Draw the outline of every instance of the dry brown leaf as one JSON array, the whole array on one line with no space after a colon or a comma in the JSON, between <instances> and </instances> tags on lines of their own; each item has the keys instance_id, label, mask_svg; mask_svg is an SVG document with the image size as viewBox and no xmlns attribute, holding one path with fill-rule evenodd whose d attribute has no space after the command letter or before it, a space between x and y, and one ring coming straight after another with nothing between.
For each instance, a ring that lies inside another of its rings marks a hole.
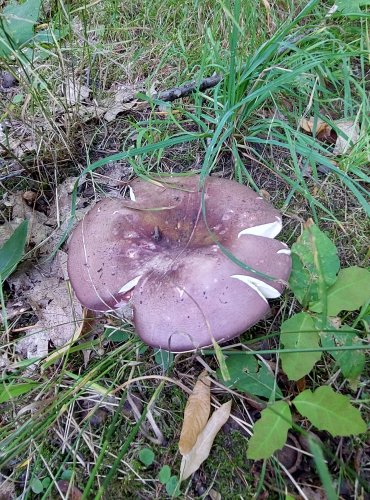
<instances>
[{"instance_id":1,"label":"dry brown leaf","mask_svg":"<svg viewBox=\"0 0 370 500\"><path fill-rule=\"evenodd\" d=\"M181 466L180 477L181 481L186 479L197 470L200 466L208 457L215 438L221 428L227 421L230 415L232 402L229 401L216 410L212 415L204 429L199 435L194 446L188 454L183 456Z\"/></svg>"},{"instance_id":2,"label":"dry brown leaf","mask_svg":"<svg viewBox=\"0 0 370 500\"><path fill-rule=\"evenodd\" d=\"M28 358L48 355L49 340L57 347L61 347L70 341L75 335L82 318L82 306L73 294L64 278L67 256L65 252L59 251L53 263L46 262L30 269L25 273L21 265L17 272L8 279L9 283L18 295L22 296L32 307L38 318L38 323L17 343L17 351Z\"/></svg>"},{"instance_id":3,"label":"dry brown leaf","mask_svg":"<svg viewBox=\"0 0 370 500\"><path fill-rule=\"evenodd\" d=\"M338 134L335 146L333 152L334 155L341 155L347 152L347 151L352 145L356 143L359 137L359 132L360 132L358 123L355 123L351 121L336 121L335 123L336 127L344 133L348 137L347 139L343 137Z\"/></svg>"},{"instance_id":4,"label":"dry brown leaf","mask_svg":"<svg viewBox=\"0 0 370 500\"><path fill-rule=\"evenodd\" d=\"M306 132L311 134L315 133L316 137L320 136L322 141L325 135L329 136L332 129L329 125L319 118L317 118L315 123L315 117L311 116L309 119L303 118L300 121L299 126Z\"/></svg>"},{"instance_id":5,"label":"dry brown leaf","mask_svg":"<svg viewBox=\"0 0 370 500\"><path fill-rule=\"evenodd\" d=\"M205 427L209 418L210 410L210 380L206 371L204 370L200 375L187 402L184 413L184 419L179 442L179 449L181 454L184 455L190 452L196 442L198 436Z\"/></svg>"},{"instance_id":6,"label":"dry brown leaf","mask_svg":"<svg viewBox=\"0 0 370 500\"><path fill-rule=\"evenodd\" d=\"M85 100L89 98L90 90L86 85L81 85L79 81L73 78L68 78L64 85L64 94L66 101L68 105L73 105Z\"/></svg>"}]
</instances>

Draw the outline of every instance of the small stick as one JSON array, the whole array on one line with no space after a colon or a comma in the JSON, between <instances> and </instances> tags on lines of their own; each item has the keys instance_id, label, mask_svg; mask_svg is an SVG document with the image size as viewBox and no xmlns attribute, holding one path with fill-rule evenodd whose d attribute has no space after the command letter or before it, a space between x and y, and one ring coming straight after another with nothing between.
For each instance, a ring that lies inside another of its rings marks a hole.
<instances>
[{"instance_id":1,"label":"small stick","mask_svg":"<svg viewBox=\"0 0 370 500\"><path fill-rule=\"evenodd\" d=\"M210 77L205 78L199 82L195 81L195 80L184 84L178 87L176 87L160 92L156 95L154 97L164 101L172 101L189 95L193 92L198 90L203 91L207 89L211 88L217 85L221 80L221 76L215 73Z\"/></svg>"}]
</instances>

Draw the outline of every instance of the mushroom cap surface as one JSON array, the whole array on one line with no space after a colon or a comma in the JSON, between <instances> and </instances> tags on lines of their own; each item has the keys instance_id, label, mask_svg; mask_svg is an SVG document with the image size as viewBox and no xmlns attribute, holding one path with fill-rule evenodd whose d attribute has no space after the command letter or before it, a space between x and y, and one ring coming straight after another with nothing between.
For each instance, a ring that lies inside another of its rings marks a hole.
<instances>
[{"instance_id":1,"label":"mushroom cap surface","mask_svg":"<svg viewBox=\"0 0 370 500\"><path fill-rule=\"evenodd\" d=\"M267 299L279 296L289 276L291 268L290 251L284 243L274 239L282 227L279 212L250 189L234 181L211 177L207 178L202 192L199 188L200 176L194 175L190 177L173 177L157 178L151 182L137 179L130 183L131 199L104 199L93 207L75 229L69 244L68 270L71 283L80 302L88 308L97 311L121 311L129 303L132 308L135 329L144 342L152 346L176 352L192 350L212 344L212 338L221 343L238 336L266 315L269 310ZM202 197L206 216L205 222L202 211ZM270 279L249 269L274 278Z\"/></svg>"}]
</instances>

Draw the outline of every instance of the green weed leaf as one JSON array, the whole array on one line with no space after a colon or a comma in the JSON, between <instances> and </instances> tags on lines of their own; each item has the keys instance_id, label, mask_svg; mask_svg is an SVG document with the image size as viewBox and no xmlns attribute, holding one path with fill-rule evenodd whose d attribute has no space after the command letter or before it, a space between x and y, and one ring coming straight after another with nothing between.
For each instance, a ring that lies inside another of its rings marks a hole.
<instances>
[{"instance_id":1,"label":"green weed leaf","mask_svg":"<svg viewBox=\"0 0 370 500\"><path fill-rule=\"evenodd\" d=\"M343 350L339 351L330 351L330 355L335 359L339 366L344 377L350 379L354 379L361 374L365 366L365 353L361 350L356 351L352 350ZM320 334L322 347L326 348L330 348L338 346L357 346L362 347L363 345L357 334L356 330L353 329L348 326L343 326L342 328L336 331L327 332L323 330Z\"/></svg>"},{"instance_id":2,"label":"green weed leaf","mask_svg":"<svg viewBox=\"0 0 370 500\"><path fill-rule=\"evenodd\" d=\"M32 490L35 494L40 494L43 492L44 488L44 487L41 481L37 478L33 478L31 481L30 485Z\"/></svg>"},{"instance_id":3,"label":"green weed leaf","mask_svg":"<svg viewBox=\"0 0 370 500\"><path fill-rule=\"evenodd\" d=\"M160 469L158 477L161 484L167 484L171 477L171 468L167 465L165 465Z\"/></svg>"},{"instance_id":4,"label":"green weed leaf","mask_svg":"<svg viewBox=\"0 0 370 500\"><path fill-rule=\"evenodd\" d=\"M177 476L171 476L169 480L167 481L166 486L166 491L169 496L173 498L177 497L180 493L179 484L179 480Z\"/></svg>"},{"instance_id":5,"label":"green weed leaf","mask_svg":"<svg viewBox=\"0 0 370 500\"><path fill-rule=\"evenodd\" d=\"M264 364L257 361L254 356L244 353L229 355L226 360L226 364L230 378L228 381L223 378L220 370L216 371L219 377L227 387L231 387L243 392L269 399L272 393L275 391L275 397L282 398L282 393L276 384L274 376Z\"/></svg>"},{"instance_id":6,"label":"green weed leaf","mask_svg":"<svg viewBox=\"0 0 370 500\"><path fill-rule=\"evenodd\" d=\"M304 391L293 400L293 404L302 415L310 420L314 426L321 430L325 430L334 436L345 436L361 434L366 431L366 425L360 414L359 410L352 406L348 398L338 393L334 392L332 388L328 386L321 386L313 392L309 389Z\"/></svg>"},{"instance_id":7,"label":"green weed leaf","mask_svg":"<svg viewBox=\"0 0 370 500\"><path fill-rule=\"evenodd\" d=\"M114 342L124 342L128 340L130 336L131 335L127 332L107 325L104 331L104 339L107 340Z\"/></svg>"},{"instance_id":8,"label":"green weed leaf","mask_svg":"<svg viewBox=\"0 0 370 500\"><path fill-rule=\"evenodd\" d=\"M22 3L12 2L3 9L2 13L0 13L0 56L6 57L10 55L12 51L11 49L17 49L32 39L34 32L34 26L39 16L41 0L28 0Z\"/></svg>"},{"instance_id":9,"label":"green weed leaf","mask_svg":"<svg viewBox=\"0 0 370 500\"><path fill-rule=\"evenodd\" d=\"M286 402L280 401L273 404L261 412L261 417L254 426L254 432L252 437L249 441L247 453L247 458L256 460L268 458L277 450L281 449L286 443L288 431L292 426L292 418L289 406Z\"/></svg>"},{"instance_id":10,"label":"green weed leaf","mask_svg":"<svg viewBox=\"0 0 370 500\"><path fill-rule=\"evenodd\" d=\"M174 354L172 352L162 349L159 348L154 350L154 354L155 362L156 362L158 366L160 366L163 372L167 372L172 365L173 363L174 358Z\"/></svg>"},{"instance_id":11,"label":"green weed leaf","mask_svg":"<svg viewBox=\"0 0 370 500\"><path fill-rule=\"evenodd\" d=\"M367 6L370 5L370 0L336 0L336 4L338 8L339 13L340 12L344 15L358 14L362 12L361 7Z\"/></svg>"},{"instance_id":12,"label":"green weed leaf","mask_svg":"<svg viewBox=\"0 0 370 500\"><path fill-rule=\"evenodd\" d=\"M340 270L337 280L327 291L327 312L328 316L335 316L342 311L353 311L358 309L370 299L370 272L360 267L355 266ZM317 302L309 307L313 312L322 313L322 306L321 302Z\"/></svg>"},{"instance_id":13,"label":"green weed leaf","mask_svg":"<svg viewBox=\"0 0 370 500\"><path fill-rule=\"evenodd\" d=\"M324 281L325 287L331 286L335 283L340 264L335 245L330 240L313 222L307 224L297 242L292 245L292 271L289 282L292 289L296 297L302 305L308 305L308 302L319 301L320 297L320 279ZM320 262L320 271L317 267L317 262Z\"/></svg>"},{"instance_id":14,"label":"green weed leaf","mask_svg":"<svg viewBox=\"0 0 370 500\"><path fill-rule=\"evenodd\" d=\"M146 466L150 466L154 461L155 457L154 452L149 448L144 448L140 450L139 454L139 458L142 463Z\"/></svg>"},{"instance_id":15,"label":"green weed leaf","mask_svg":"<svg viewBox=\"0 0 370 500\"><path fill-rule=\"evenodd\" d=\"M18 264L22 259L27 238L28 221L26 219L18 226L10 237L0 249L0 284L13 272Z\"/></svg>"},{"instance_id":16,"label":"green weed leaf","mask_svg":"<svg viewBox=\"0 0 370 500\"><path fill-rule=\"evenodd\" d=\"M321 357L321 352L300 352L300 349L306 349L311 348L315 349L319 348L319 332L316 330L314 321L309 314L301 312L295 315L282 323L280 339L285 349L296 349L297 353L281 353L282 366L284 371L290 380L298 380L310 372L314 365Z\"/></svg>"},{"instance_id":17,"label":"green weed leaf","mask_svg":"<svg viewBox=\"0 0 370 500\"><path fill-rule=\"evenodd\" d=\"M19 396L27 393L39 385L37 382L28 382L30 383L8 384L10 385L4 384L0 385L0 404L15 398Z\"/></svg>"}]
</instances>

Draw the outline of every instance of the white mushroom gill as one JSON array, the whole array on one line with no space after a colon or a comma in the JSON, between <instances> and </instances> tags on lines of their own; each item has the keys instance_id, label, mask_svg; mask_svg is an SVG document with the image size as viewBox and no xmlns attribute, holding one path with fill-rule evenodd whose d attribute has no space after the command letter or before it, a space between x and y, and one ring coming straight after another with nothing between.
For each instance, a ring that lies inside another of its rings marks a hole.
<instances>
[{"instance_id":1,"label":"white mushroom gill","mask_svg":"<svg viewBox=\"0 0 370 500\"><path fill-rule=\"evenodd\" d=\"M280 218L276 217L277 220L273 222L252 227L243 230L238 234L238 238L244 235L253 235L265 237L273 239L279 234L282 229L282 221Z\"/></svg>"},{"instance_id":2,"label":"white mushroom gill","mask_svg":"<svg viewBox=\"0 0 370 500\"><path fill-rule=\"evenodd\" d=\"M277 251L277 254L282 254L291 255L291 250L287 248L285 249L281 249Z\"/></svg>"},{"instance_id":3,"label":"white mushroom gill","mask_svg":"<svg viewBox=\"0 0 370 500\"><path fill-rule=\"evenodd\" d=\"M270 298L277 298L282 294L278 290L267 284L259 279L244 275L233 275L230 277L238 279L246 284L256 291L265 302Z\"/></svg>"},{"instance_id":4,"label":"white mushroom gill","mask_svg":"<svg viewBox=\"0 0 370 500\"><path fill-rule=\"evenodd\" d=\"M134 278L121 287L121 288L118 293L122 294L126 293L136 286L141 277L141 275Z\"/></svg>"}]
</instances>

